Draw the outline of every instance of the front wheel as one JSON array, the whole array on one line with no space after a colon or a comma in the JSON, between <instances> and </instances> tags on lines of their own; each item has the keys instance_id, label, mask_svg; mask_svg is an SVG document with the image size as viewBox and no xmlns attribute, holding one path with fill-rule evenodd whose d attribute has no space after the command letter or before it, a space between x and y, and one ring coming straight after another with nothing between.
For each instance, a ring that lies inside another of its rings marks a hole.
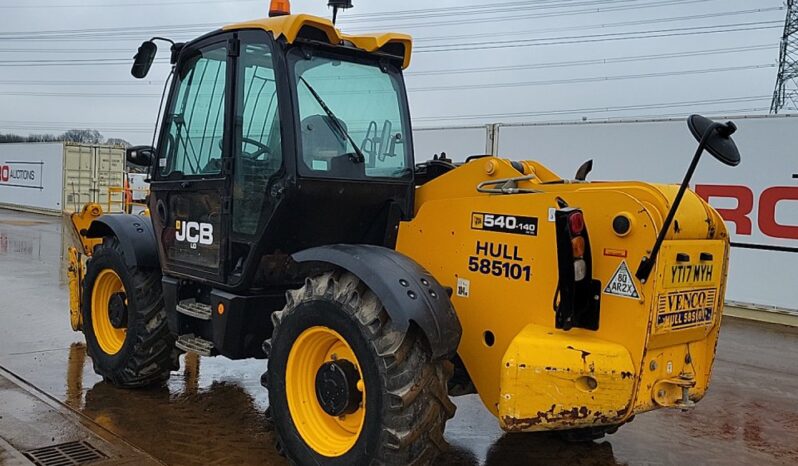
<instances>
[{"instance_id":1,"label":"front wheel","mask_svg":"<svg viewBox=\"0 0 798 466\"><path fill-rule=\"evenodd\" d=\"M419 329L413 327L405 334L393 329L390 319L377 296L352 274L337 272L309 279L303 288L288 293L286 308L274 314L275 329L272 337L267 377L271 412L281 447L290 460L299 464L324 464L337 465L384 464L388 465L429 464L447 445L443 438L445 422L453 416L455 408L447 397L447 382L451 374L451 363L431 359L431 352Z\"/></svg>"},{"instance_id":2,"label":"front wheel","mask_svg":"<svg viewBox=\"0 0 798 466\"><path fill-rule=\"evenodd\" d=\"M107 237L95 249L91 258L87 263L86 275L84 279L82 303L83 327L88 353L92 359L95 372L114 385L125 387L135 387L148 385L162 381L169 377L170 371L179 368L178 358L179 353L174 344L174 338L169 332L161 289L161 273L159 269L128 266L119 240L115 237Z\"/></svg>"}]
</instances>

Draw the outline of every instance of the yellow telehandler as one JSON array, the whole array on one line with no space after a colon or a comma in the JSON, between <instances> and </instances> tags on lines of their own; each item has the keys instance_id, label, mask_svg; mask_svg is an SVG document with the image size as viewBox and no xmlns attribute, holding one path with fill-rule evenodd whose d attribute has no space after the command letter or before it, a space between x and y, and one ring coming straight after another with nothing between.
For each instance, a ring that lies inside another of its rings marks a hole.
<instances>
[{"instance_id":1,"label":"yellow telehandler","mask_svg":"<svg viewBox=\"0 0 798 466\"><path fill-rule=\"evenodd\" d=\"M689 409L707 393L723 307L729 247L727 230L719 214L687 187L704 150L728 165L737 165L740 156L730 137L736 126L693 115L687 125L700 143L681 186L628 181L587 182L588 163L571 179L562 178L536 161L477 155L460 164L443 157L421 162L415 160L403 71L410 63L412 38L398 33L350 35L325 18L288 12L287 1L273 0L269 18L230 25L186 43L171 43L172 72L157 143L128 149L128 161L150 168L149 217L123 214L104 215L92 205L72 219L85 245L70 255L71 323L84 333L95 371L113 385L135 387L161 382L177 367L180 353L269 360L261 381L268 390L271 414L281 449L294 464L429 464L446 446L442 431L456 409L449 397L475 392L507 432L562 431L574 439L597 439L646 411L661 408ZM138 78L146 76L157 50L155 37L140 46L131 73ZM352 4L347 0L331 0L335 12Z\"/></svg>"}]
</instances>

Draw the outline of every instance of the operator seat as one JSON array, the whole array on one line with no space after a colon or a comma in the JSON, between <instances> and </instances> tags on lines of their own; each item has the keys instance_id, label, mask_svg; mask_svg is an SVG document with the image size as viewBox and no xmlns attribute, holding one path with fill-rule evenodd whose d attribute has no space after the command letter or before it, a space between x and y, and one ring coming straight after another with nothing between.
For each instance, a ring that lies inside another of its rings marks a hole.
<instances>
[{"instance_id":1,"label":"operator seat","mask_svg":"<svg viewBox=\"0 0 798 466\"><path fill-rule=\"evenodd\" d=\"M347 178L362 178L365 174L365 168L362 163L355 164L350 160L350 156L347 152L347 139L338 129L333 121L329 116L316 114L304 118L301 123L302 150L303 154L302 158L307 167L313 171L321 171ZM347 128L346 123L338 119L341 126L346 132Z\"/></svg>"}]
</instances>

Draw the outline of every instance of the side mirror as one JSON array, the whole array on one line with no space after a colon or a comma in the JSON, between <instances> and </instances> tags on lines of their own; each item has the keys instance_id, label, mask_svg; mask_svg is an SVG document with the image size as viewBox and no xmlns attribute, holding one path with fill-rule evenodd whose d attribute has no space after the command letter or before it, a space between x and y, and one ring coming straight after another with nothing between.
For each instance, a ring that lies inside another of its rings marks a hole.
<instances>
[{"instance_id":1,"label":"side mirror","mask_svg":"<svg viewBox=\"0 0 798 466\"><path fill-rule=\"evenodd\" d=\"M635 275L642 283L646 283L654 266L659 250L672 223L676 212L692 177L702 154L705 150L711 153L716 159L729 166L737 166L741 160L739 152L730 136L738 129L733 122L719 123L715 122L708 118L693 114L688 119L688 127L699 144L688 169L652 248L650 255L642 258Z\"/></svg>"},{"instance_id":2,"label":"side mirror","mask_svg":"<svg viewBox=\"0 0 798 466\"><path fill-rule=\"evenodd\" d=\"M131 70L131 73L135 78L140 79L146 77L154 60L157 50L156 44L153 41L149 40L144 42L140 45L136 54L134 57L134 63Z\"/></svg>"},{"instance_id":3,"label":"side mirror","mask_svg":"<svg viewBox=\"0 0 798 466\"><path fill-rule=\"evenodd\" d=\"M140 166L149 166L152 162L154 154L154 148L150 146L133 146L126 149L126 158L129 163Z\"/></svg>"},{"instance_id":4,"label":"side mirror","mask_svg":"<svg viewBox=\"0 0 798 466\"><path fill-rule=\"evenodd\" d=\"M736 125L730 121L724 124L717 124L710 119L699 115L691 115L688 120L688 126L695 139L700 142L706 133L705 149L718 160L723 163L730 166L737 166L740 162L741 158L738 149L731 136L737 129ZM708 134L708 129L715 124L716 129Z\"/></svg>"}]
</instances>

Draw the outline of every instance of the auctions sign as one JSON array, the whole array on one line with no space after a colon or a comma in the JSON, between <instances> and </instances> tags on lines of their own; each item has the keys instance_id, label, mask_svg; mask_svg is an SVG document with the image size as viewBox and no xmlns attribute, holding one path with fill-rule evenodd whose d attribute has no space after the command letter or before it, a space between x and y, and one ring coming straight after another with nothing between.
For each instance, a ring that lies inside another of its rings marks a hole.
<instances>
[{"instance_id":1,"label":"auctions sign","mask_svg":"<svg viewBox=\"0 0 798 466\"><path fill-rule=\"evenodd\" d=\"M26 188L43 189L42 177L44 162L40 161L36 162L22 162L16 161L14 162L0 162L0 186L5 186Z\"/></svg>"}]
</instances>

